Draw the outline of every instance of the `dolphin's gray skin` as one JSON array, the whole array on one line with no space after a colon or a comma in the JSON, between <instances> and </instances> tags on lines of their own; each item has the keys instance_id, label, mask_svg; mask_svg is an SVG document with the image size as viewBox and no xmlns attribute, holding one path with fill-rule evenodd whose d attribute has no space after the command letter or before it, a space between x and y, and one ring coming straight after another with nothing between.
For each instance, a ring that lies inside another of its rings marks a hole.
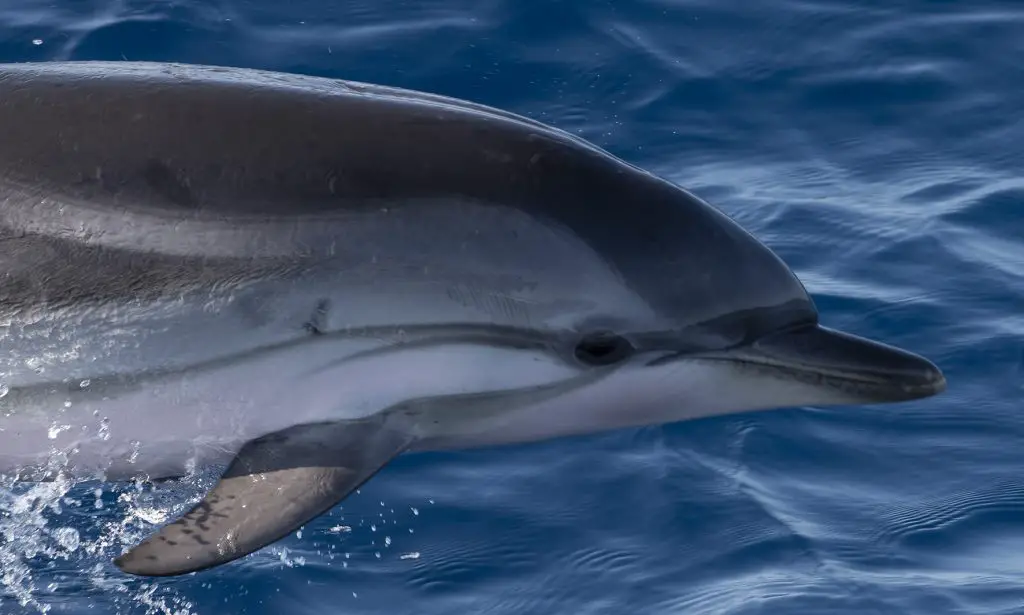
<instances>
[{"instance_id":1,"label":"dolphin's gray skin","mask_svg":"<svg viewBox=\"0 0 1024 615\"><path fill-rule=\"evenodd\" d=\"M882 403L927 397L945 389L945 378L933 364L913 354L820 327L813 303L786 264L723 214L682 189L644 172L575 137L525 118L471 103L385 87L248 70L163 64L82 62L0 66L0 471L27 480L178 476L199 465L232 462L221 480L195 508L116 560L122 570L139 575L174 575L216 566L268 545L333 506L404 451L495 445L784 406Z\"/></svg>"}]
</instances>

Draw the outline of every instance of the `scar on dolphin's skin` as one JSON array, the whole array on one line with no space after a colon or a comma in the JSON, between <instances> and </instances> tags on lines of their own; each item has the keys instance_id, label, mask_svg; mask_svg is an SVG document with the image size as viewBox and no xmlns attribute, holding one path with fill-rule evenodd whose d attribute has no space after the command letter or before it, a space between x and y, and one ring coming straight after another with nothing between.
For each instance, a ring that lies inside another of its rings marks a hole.
<instances>
[{"instance_id":1,"label":"scar on dolphin's skin","mask_svg":"<svg viewBox=\"0 0 1024 615\"><path fill-rule=\"evenodd\" d=\"M324 333L324 329L325 321L330 304L329 299L321 299L317 304L313 312L308 321L304 324L304 328L313 335L320 335Z\"/></svg>"}]
</instances>

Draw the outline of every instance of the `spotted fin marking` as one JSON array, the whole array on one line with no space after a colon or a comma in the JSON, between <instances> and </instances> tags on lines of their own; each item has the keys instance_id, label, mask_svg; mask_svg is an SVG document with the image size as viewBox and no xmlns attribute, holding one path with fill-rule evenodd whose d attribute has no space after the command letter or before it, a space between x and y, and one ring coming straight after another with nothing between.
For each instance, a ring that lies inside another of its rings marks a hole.
<instances>
[{"instance_id":1,"label":"spotted fin marking","mask_svg":"<svg viewBox=\"0 0 1024 615\"><path fill-rule=\"evenodd\" d=\"M387 423L388 417L384 415L363 420L309 424L285 429L246 443L216 485L189 511L116 559L114 563L124 572L144 576L172 576L203 570L240 558L282 538L334 506L407 448L413 439L409 433Z\"/></svg>"}]
</instances>

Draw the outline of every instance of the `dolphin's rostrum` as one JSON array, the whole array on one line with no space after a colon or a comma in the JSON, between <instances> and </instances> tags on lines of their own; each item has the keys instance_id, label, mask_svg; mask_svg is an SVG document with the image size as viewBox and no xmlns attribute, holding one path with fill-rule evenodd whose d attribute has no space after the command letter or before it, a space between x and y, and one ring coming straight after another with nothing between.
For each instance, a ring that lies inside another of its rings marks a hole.
<instances>
[{"instance_id":1,"label":"dolphin's rostrum","mask_svg":"<svg viewBox=\"0 0 1024 615\"><path fill-rule=\"evenodd\" d=\"M785 406L883 403L924 398L946 388L939 368L915 354L825 328L803 286L781 260L729 218L683 189L620 160L578 138L528 119L472 103L387 87L241 69L146 63L72 62L0 65L0 380L0 471L25 479L175 477L194 466L231 462L220 481L192 510L116 560L125 572L151 576L187 573L231 561L275 541L333 506L399 454L409 451L495 445Z\"/></svg>"}]
</instances>

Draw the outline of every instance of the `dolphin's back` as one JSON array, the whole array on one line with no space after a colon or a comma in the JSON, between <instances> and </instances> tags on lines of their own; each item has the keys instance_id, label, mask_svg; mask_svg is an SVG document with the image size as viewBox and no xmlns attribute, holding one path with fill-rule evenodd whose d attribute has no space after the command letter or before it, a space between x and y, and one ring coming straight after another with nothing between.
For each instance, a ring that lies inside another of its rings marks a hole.
<instances>
[{"instance_id":1,"label":"dolphin's back","mask_svg":"<svg viewBox=\"0 0 1024 615\"><path fill-rule=\"evenodd\" d=\"M603 152L565 134L526 119L459 101L310 77L281 78L257 71L129 64L61 64L30 68L17 65L0 68L0 128L5 138L0 147L0 163L7 178L37 185L68 199L107 206L160 208L177 217L199 212L225 216L297 216L357 207L368 202L459 196L500 203L545 201L552 207L554 181L575 183L577 202L587 182L569 171L599 173L625 166Z\"/></svg>"}]
</instances>

